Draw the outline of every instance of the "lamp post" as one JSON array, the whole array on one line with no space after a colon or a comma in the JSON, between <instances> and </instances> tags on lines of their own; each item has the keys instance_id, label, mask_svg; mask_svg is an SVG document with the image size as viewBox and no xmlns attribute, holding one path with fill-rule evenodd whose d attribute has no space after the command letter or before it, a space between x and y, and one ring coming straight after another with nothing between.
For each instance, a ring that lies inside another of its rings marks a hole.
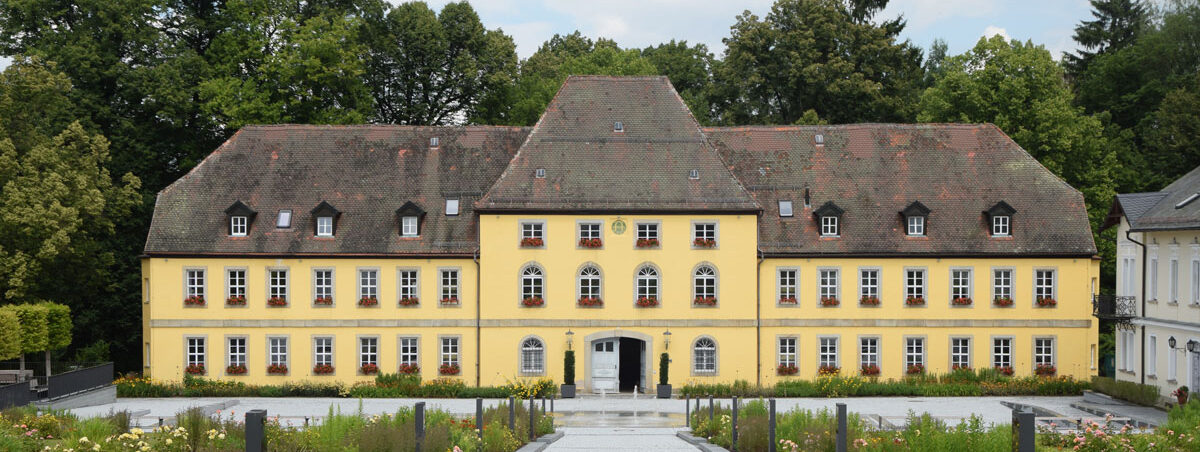
<instances>
[{"instance_id":1,"label":"lamp post","mask_svg":"<svg viewBox=\"0 0 1200 452\"><path fill-rule=\"evenodd\" d=\"M568 350L571 350L572 348L574 332L569 329L568 330L565 334L566 334Z\"/></svg>"},{"instance_id":2,"label":"lamp post","mask_svg":"<svg viewBox=\"0 0 1200 452\"><path fill-rule=\"evenodd\" d=\"M664 339L664 349L669 349L670 339L672 334L669 330L669 328L663 333Z\"/></svg>"},{"instance_id":3,"label":"lamp post","mask_svg":"<svg viewBox=\"0 0 1200 452\"><path fill-rule=\"evenodd\" d=\"M1170 349L1175 349L1177 344L1176 340L1173 336L1168 338L1168 345Z\"/></svg>"},{"instance_id":4,"label":"lamp post","mask_svg":"<svg viewBox=\"0 0 1200 452\"><path fill-rule=\"evenodd\" d=\"M1200 343L1194 340L1189 340L1186 344L1187 351L1193 353L1197 353L1200 349Z\"/></svg>"}]
</instances>

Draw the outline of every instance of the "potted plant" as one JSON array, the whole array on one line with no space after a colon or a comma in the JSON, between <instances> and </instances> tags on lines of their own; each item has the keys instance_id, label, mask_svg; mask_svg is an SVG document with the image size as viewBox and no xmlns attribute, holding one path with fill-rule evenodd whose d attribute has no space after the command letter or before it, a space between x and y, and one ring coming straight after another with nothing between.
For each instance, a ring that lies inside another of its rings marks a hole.
<instances>
[{"instance_id":1,"label":"potted plant","mask_svg":"<svg viewBox=\"0 0 1200 452\"><path fill-rule=\"evenodd\" d=\"M1176 389L1172 394L1176 399L1179 405L1183 405L1188 402L1189 394L1189 388L1185 385Z\"/></svg>"},{"instance_id":2,"label":"potted plant","mask_svg":"<svg viewBox=\"0 0 1200 452\"><path fill-rule=\"evenodd\" d=\"M360 366L360 370L361 374L366 375L376 375L379 371L378 365L375 363L365 363Z\"/></svg>"},{"instance_id":3,"label":"potted plant","mask_svg":"<svg viewBox=\"0 0 1200 452\"><path fill-rule=\"evenodd\" d=\"M461 370L459 364L455 363L450 363L448 364L442 364L439 368L439 374L444 375L458 375Z\"/></svg>"},{"instance_id":4,"label":"potted plant","mask_svg":"<svg viewBox=\"0 0 1200 452\"><path fill-rule=\"evenodd\" d=\"M952 300L952 305L957 306L968 306L973 303L972 299L968 297L957 297Z\"/></svg>"},{"instance_id":5,"label":"potted plant","mask_svg":"<svg viewBox=\"0 0 1200 452\"><path fill-rule=\"evenodd\" d=\"M373 296L364 296L359 299L358 306L369 307L378 306L378 301L377 297Z\"/></svg>"},{"instance_id":6,"label":"potted plant","mask_svg":"<svg viewBox=\"0 0 1200 452\"><path fill-rule=\"evenodd\" d=\"M319 297L314 298L314 304L320 306L328 306L332 305L333 301L332 297L327 296L325 297Z\"/></svg>"},{"instance_id":7,"label":"potted plant","mask_svg":"<svg viewBox=\"0 0 1200 452\"><path fill-rule=\"evenodd\" d=\"M602 240L598 238L594 238L588 239L589 238L584 238L579 240L579 246L583 248L598 248L602 247Z\"/></svg>"},{"instance_id":8,"label":"potted plant","mask_svg":"<svg viewBox=\"0 0 1200 452\"><path fill-rule=\"evenodd\" d=\"M820 301L821 306L826 307L835 307L839 305L839 300L835 297L822 297Z\"/></svg>"},{"instance_id":9,"label":"potted plant","mask_svg":"<svg viewBox=\"0 0 1200 452\"><path fill-rule=\"evenodd\" d=\"M192 364L185 367L185 372L190 375L204 375L206 371L204 364Z\"/></svg>"},{"instance_id":10,"label":"potted plant","mask_svg":"<svg viewBox=\"0 0 1200 452\"><path fill-rule=\"evenodd\" d=\"M539 296L533 296L531 297L527 297L522 300L522 305L526 307L536 307L544 305L544 299Z\"/></svg>"},{"instance_id":11,"label":"potted plant","mask_svg":"<svg viewBox=\"0 0 1200 452\"><path fill-rule=\"evenodd\" d=\"M449 297L443 297L440 301L442 305L458 305L459 301L457 297L456 296L453 296Z\"/></svg>"},{"instance_id":12,"label":"potted plant","mask_svg":"<svg viewBox=\"0 0 1200 452\"><path fill-rule=\"evenodd\" d=\"M1038 297L1036 301L1037 306L1042 307L1054 307L1057 303L1055 299L1050 297Z\"/></svg>"},{"instance_id":13,"label":"potted plant","mask_svg":"<svg viewBox=\"0 0 1200 452\"><path fill-rule=\"evenodd\" d=\"M563 398L574 398L576 393L575 376L575 356L573 350L566 350L564 357L564 384L561 385L560 392Z\"/></svg>"},{"instance_id":14,"label":"potted plant","mask_svg":"<svg viewBox=\"0 0 1200 452\"><path fill-rule=\"evenodd\" d=\"M242 306L246 305L246 299L244 295L237 295L229 297L226 301L226 305L235 306Z\"/></svg>"},{"instance_id":15,"label":"potted plant","mask_svg":"<svg viewBox=\"0 0 1200 452\"><path fill-rule=\"evenodd\" d=\"M399 301L399 306L414 306L419 304L419 299L414 296L409 296L405 297L401 297Z\"/></svg>"},{"instance_id":16,"label":"potted plant","mask_svg":"<svg viewBox=\"0 0 1200 452\"><path fill-rule=\"evenodd\" d=\"M840 372L840 367L833 365L820 365L818 371L818 376L837 376Z\"/></svg>"},{"instance_id":17,"label":"potted plant","mask_svg":"<svg viewBox=\"0 0 1200 452\"><path fill-rule=\"evenodd\" d=\"M227 366L226 373L230 375L243 375L247 373L247 366L240 364L234 365Z\"/></svg>"},{"instance_id":18,"label":"potted plant","mask_svg":"<svg viewBox=\"0 0 1200 452\"><path fill-rule=\"evenodd\" d=\"M865 295L860 298L860 305L867 306L878 306L880 303L879 297L875 296Z\"/></svg>"},{"instance_id":19,"label":"potted plant","mask_svg":"<svg viewBox=\"0 0 1200 452\"><path fill-rule=\"evenodd\" d=\"M288 366L285 364L270 364L267 370L268 374L276 375L280 375L287 374L288 370Z\"/></svg>"},{"instance_id":20,"label":"potted plant","mask_svg":"<svg viewBox=\"0 0 1200 452\"><path fill-rule=\"evenodd\" d=\"M412 375L419 374L420 370L419 365L416 364L406 363L399 364L398 373L404 375Z\"/></svg>"},{"instance_id":21,"label":"potted plant","mask_svg":"<svg viewBox=\"0 0 1200 452\"><path fill-rule=\"evenodd\" d=\"M652 297L639 297L636 303L637 306L643 308L650 307L654 307L658 305L657 297L650 296Z\"/></svg>"},{"instance_id":22,"label":"potted plant","mask_svg":"<svg viewBox=\"0 0 1200 452\"><path fill-rule=\"evenodd\" d=\"M589 297L585 296L580 298L578 302L579 306L584 307L596 307L604 305L602 301L599 297Z\"/></svg>"},{"instance_id":23,"label":"potted plant","mask_svg":"<svg viewBox=\"0 0 1200 452\"><path fill-rule=\"evenodd\" d=\"M1056 374L1056 370L1055 366L1047 364L1038 364L1035 369L1035 374L1039 376L1047 377L1051 377Z\"/></svg>"},{"instance_id":24,"label":"potted plant","mask_svg":"<svg viewBox=\"0 0 1200 452\"><path fill-rule=\"evenodd\" d=\"M522 239L520 243L520 247L541 247L545 244L542 238L531 237L527 237Z\"/></svg>"},{"instance_id":25,"label":"potted plant","mask_svg":"<svg viewBox=\"0 0 1200 452\"><path fill-rule=\"evenodd\" d=\"M925 304L924 298L920 296L908 296L905 301L906 305L911 306L921 306Z\"/></svg>"},{"instance_id":26,"label":"potted plant","mask_svg":"<svg viewBox=\"0 0 1200 452\"><path fill-rule=\"evenodd\" d=\"M785 376L789 376L794 375L798 373L798 367L793 364L781 364L777 366L777 375Z\"/></svg>"},{"instance_id":27,"label":"potted plant","mask_svg":"<svg viewBox=\"0 0 1200 452\"><path fill-rule=\"evenodd\" d=\"M279 296L275 296L269 298L267 302L268 306L275 307L282 307L287 305L286 297Z\"/></svg>"},{"instance_id":28,"label":"potted plant","mask_svg":"<svg viewBox=\"0 0 1200 452\"><path fill-rule=\"evenodd\" d=\"M780 297L779 304L784 305L797 305L797 299L795 296L785 295Z\"/></svg>"},{"instance_id":29,"label":"potted plant","mask_svg":"<svg viewBox=\"0 0 1200 452\"><path fill-rule=\"evenodd\" d=\"M716 302L716 298L714 297L697 296L694 300L694 305L705 306L715 306Z\"/></svg>"},{"instance_id":30,"label":"potted plant","mask_svg":"<svg viewBox=\"0 0 1200 452\"><path fill-rule=\"evenodd\" d=\"M1014 373L1014 369L1010 366L995 366L996 371L1003 375L1008 376L1012 376Z\"/></svg>"},{"instance_id":31,"label":"potted plant","mask_svg":"<svg viewBox=\"0 0 1200 452\"><path fill-rule=\"evenodd\" d=\"M659 242L657 238L638 238L636 244L637 248L648 248L655 247L659 246Z\"/></svg>"},{"instance_id":32,"label":"potted plant","mask_svg":"<svg viewBox=\"0 0 1200 452\"><path fill-rule=\"evenodd\" d=\"M668 353L664 352L660 355L659 370L659 383L657 386L657 397L661 399L667 399L671 398L672 388L669 382L668 374L670 361Z\"/></svg>"},{"instance_id":33,"label":"potted plant","mask_svg":"<svg viewBox=\"0 0 1200 452\"><path fill-rule=\"evenodd\" d=\"M326 364L319 364L314 366L313 371L314 375L326 375L333 374L334 370L333 366Z\"/></svg>"},{"instance_id":34,"label":"potted plant","mask_svg":"<svg viewBox=\"0 0 1200 452\"><path fill-rule=\"evenodd\" d=\"M714 239L696 238L693 243L694 247L705 248L713 248L716 246L716 242Z\"/></svg>"},{"instance_id":35,"label":"potted plant","mask_svg":"<svg viewBox=\"0 0 1200 452\"><path fill-rule=\"evenodd\" d=\"M193 295L185 298L185 305L190 306L205 306L205 299L203 295Z\"/></svg>"},{"instance_id":36,"label":"potted plant","mask_svg":"<svg viewBox=\"0 0 1200 452\"><path fill-rule=\"evenodd\" d=\"M1014 302L1011 297L999 296L994 299L993 304L999 307L1007 307L1012 306Z\"/></svg>"},{"instance_id":37,"label":"potted plant","mask_svg":"<svg viewBox=\"0 0 1200 452\"><path fill-rule=\"evenodd\" d=\"M924 373L925 371L923 364L918 363L907 366L906 373L909 375L919 375Z\"/></svg>"},{"instance_id":38,"label":"potted plant","mask_svg":"<svg viewBox=\"0 0 1200 452\"><path fill-rule=\"evenodd\" d=\"M865 364L861 366L861 375L866 376L878 376L881 371L877 364Z\"/></svg>"}]
</instances>

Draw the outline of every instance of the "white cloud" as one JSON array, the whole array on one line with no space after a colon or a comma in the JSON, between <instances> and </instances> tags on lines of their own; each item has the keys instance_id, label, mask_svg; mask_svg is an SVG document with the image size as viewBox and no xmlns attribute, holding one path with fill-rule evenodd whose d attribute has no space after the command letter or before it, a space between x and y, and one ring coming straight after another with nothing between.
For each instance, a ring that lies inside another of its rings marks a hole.
<instances>
[{"instance_id":1,"label":"white cloud","mask_svg":"<svg viewBox=\"0 0 1200 452\"><path fill-rule=\"evenodd\" d=\"M902 13L907 22L907 30L914 32L921 32L933 25L952 23L955 18L978 18L995 14L1001 0L895 0L890 2L883 12L876 16L882 18L894 18Z\"/></svg>"},{"instance_id":2,"label":"white cloud","mask_svg":"<svg viewBox=\"0 0 1200 452\"><path fill-rule=\"evenodd\" d=\"M993 36L998 35L1002 37L1007 41L1012 39L1005 28L998 27L994 25L988 25L982 33L982 37L989 38Z\"/></svg>"},{"instance_id":3,"label":"white cloud","mask_svg":"<svg viewBox=\"0 0 1200 452\"><path fill-rule=\"evenodd\" d=\"M0 56L0 70L6 69L8 65L11 64L11 58L5 57Z\"/></svg>"}]
</instances>

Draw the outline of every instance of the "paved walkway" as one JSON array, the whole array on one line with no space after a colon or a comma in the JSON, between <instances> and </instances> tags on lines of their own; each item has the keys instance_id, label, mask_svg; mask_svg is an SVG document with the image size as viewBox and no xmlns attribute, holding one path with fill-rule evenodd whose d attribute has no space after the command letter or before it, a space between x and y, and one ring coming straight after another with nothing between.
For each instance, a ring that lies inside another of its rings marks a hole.
<instances>
[{"instance_id":1,"label":"paved walkway","mask_svg":"<svg viewBox=\"0 0 1200 452\"><path fill-rule=\"evenodd\" d=\"M674 428L576 428L569 427L561 429L565 436L552 444L544 451L551 452L616 451L639 451L696 452L697 448L678 438Z\"/></svg>"}]
</instances>

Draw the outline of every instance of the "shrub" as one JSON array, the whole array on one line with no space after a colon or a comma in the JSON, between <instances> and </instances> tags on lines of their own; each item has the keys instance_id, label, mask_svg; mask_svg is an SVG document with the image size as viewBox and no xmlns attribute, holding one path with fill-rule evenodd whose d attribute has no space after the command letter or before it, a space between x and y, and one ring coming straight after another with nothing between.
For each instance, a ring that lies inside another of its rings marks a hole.
<instances>
[{"instance_id":1,"label":"shrub","mask_svg":"<svg viewBox=\"0 0 1200 452\"><path fill-rule=\"evenodd\" d=\"M6 360L15 358L21 355L22 349L21 324L18 317L14 310L10 309L0 309L0 360Z\"/></svg>"},{"instance_id":2,"label":"shrub","mask_svg":"<svg viewBox=\"0 0 1200 452\"><path fill-rule=\"evenodd\" d=\"M1147 406L1154 406L1158 403L1159 397L1159 392L1157 386L1139 384L1135 382L1125 381L1117 381L1111 378L1105 377L1093 377L1091 381L1091 386L1093 390L1120 399Z\"/></svg>"},{"instance_id":3,"label":"shrub","mask_svg":"<svg viewBox=\"0 0 1200 452\"><path fill-rule=\"evenodd\" d=\"M42 303L38 305L43 307L46 313L47 333L48 350L60 350L69 346L72 341L72 334L73 324L71 318L71 312L69 307L61 304L53 303Z\"/></svg>"},{"instance_id":4,"label":"shrub","mask_svg":"<svg viewBox=\"0 0 1200 452\"><path fill-rule=\"evenodd\" d=\"M566 350L564 357L564 384L569 385L575 385L575 354L573 350Z\"/></svg>"},{"instance_id":5,"label":"shrub","mask_svg":"<svg viewBox=\"0 0 1200 452\"><path fill-rule=\"evenodd\" d=\"M22 305L11 305L7 308L12 310L18 318L20 324L21 340L21 353L32 353L47 350L49 343L47 317L47 311L45 307L36 305L26 304Z\"/></svg>"},{"instance_id":6,"label":"shrub","mask_svg":"<svg viewBox=\"0 0 1200 452\"><path fill-rule=\"evenodd\" d=\"M664 385L669 384L668 374L669 370L670 361L668 353L664 352L660 355L659 372L659 384Z\"/></svg>"}]
</instances>

